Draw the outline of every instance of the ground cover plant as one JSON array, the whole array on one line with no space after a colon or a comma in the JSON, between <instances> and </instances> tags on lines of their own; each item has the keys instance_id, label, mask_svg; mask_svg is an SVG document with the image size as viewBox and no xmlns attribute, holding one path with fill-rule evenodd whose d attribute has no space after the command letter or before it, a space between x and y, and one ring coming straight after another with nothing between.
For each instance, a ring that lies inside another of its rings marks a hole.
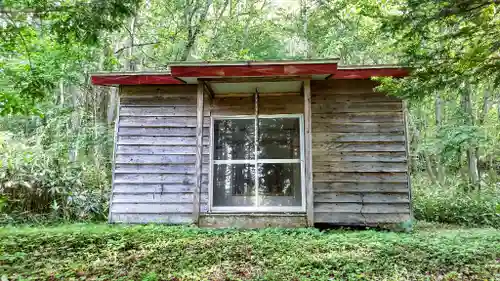
<instances>
[{"instance_id":1,"label":"ground cover plant","mask_svg":"<svg viewBox=\"0 0 500 281\"><path fill-rule=\"evenodd\" d=\"M163 226L159 225L133 226L94 224L74 224L40 227L5 227L0 230L0 270L3 280L259 280L498 280L500 265L500 232L492 228L479 229L428 225L417 225L413 233L400 233L369 230L358 231L346 230L321 231L314 229L212 230L183 226Z\"/></svg>"}]
</instances>

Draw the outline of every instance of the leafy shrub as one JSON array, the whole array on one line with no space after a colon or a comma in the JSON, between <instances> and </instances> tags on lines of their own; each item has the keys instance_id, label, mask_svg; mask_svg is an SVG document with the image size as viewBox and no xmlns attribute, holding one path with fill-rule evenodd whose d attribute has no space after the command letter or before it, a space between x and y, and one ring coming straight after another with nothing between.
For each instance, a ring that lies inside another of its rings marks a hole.
<instances>
[{"instance_id":1,"label":"leafy shrub","mask_svg":"<svg viewBox=\"0 0 500 281\"><path fill-rule=\"evenodd\" d=\"M414 215L417 220L423 220L433 222L447 223L472 226L488 226L500 228L500 190L496 185L492 184L483 187L478 191L472 191L466 192L459 185L455 186L437 187L424 180L417 177L413 182L412 188L413 206Z\"/></svg>"},{"instance_id":2,"label":"leafy shrub","mask_svg":"<svg viewBox=\"0 0 500 281\"><path fill-rule=\"evenodd\" d=\"M336 230L323 232L313 229L212 230L187 227L173 227L157 225L137 226L81 224L44 227L6 227L0 230L0 276L5 273L5 279L12 280L27 278L54 280L236 280L420 280L494 280L498 267L497 259L500 255L500 233L496 229L432 228L421 228L418 223L413 233L400 233L369 231L350 231Z\"/></svg>"},{"instance_id":3,"label":"leafy shrub","mask_svg":"<svg viewBox=\"0 0 500 281\"><path fill-rule=\"evenodd\" d=\"M95 124L88 124L82 117L81 125L74 129L70 126L71 112L54 112L51 116L40 118L35 123L30 117L24 124L27 128L23 134L18 117L16 127L18 131L14 134L12 127L0 132L0 210L2 222L15 222L40 219L61 220L104 219L106 214L109 185L109 173L110 169L108 153L108 148L111 139L108 135L106 128ZM3 119L4 124L10 121Z\"/></svg>"}]
</instances>

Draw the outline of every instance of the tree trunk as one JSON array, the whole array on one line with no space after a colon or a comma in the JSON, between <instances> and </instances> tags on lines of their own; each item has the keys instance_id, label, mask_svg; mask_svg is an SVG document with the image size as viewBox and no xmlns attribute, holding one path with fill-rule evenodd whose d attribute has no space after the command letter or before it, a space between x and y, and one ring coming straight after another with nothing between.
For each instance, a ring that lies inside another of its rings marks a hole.
<instances>
[{"instance_id":1,"label":"tree trunk","mask_svg":"<svg viewBox=\"0 0 500 281\"><path fill-rule=\"evenodd\" d=\"M439 185L439 182L436 177L434 169L432 165L432 160L430 156L427 152L424 152L424 155L426 163L426 169L430 179L433 184Z\"/></svg>"},{"instance_id":2,"label":"tree trunk","mask_svg":"<svg viewBox=\"0 0 500 281\"><path fill-rule=\"evenodd\" d=\"M480 182L478 168L478 164L476 152L476 147L470 144L466 152L467 157L469 181L473 190L479 187ZM463 110L466 115L466 124L470 126L474 126L474 121L472 101L472 88L469 84L465 89L465 91L462 95L462 104Z\"/></svg>"},{"instance_id":3,"label":"tree trunk","mask_svg":"<svg viewBox=\"0 0 500 281\"><path fill-rule=\"evenodd\" d=\"M71 162L75 162L78 156L78 149L79 151L78 142L80 124L80 112L79 101L80 91L79 87L75 86L70 87L71 92L72 104L73 110L71 120L71 127L69 131L70 134L76 135L76 139L73 144L69 152L69 158Z\"/></svg>"},{"instance_id":4,"label":"tree trunk","mask_svg":"<svg viewBox=\"0 0 500 281\"><path fill-rule=\"evenodd\" d=\"M188 38L182 54L180 60L185 62L188 58L195 43L198 36L201 31L207 16L209 8L212 4L212 0L207 0L200 14L197 24L193 26L193 20L199 8L195 7L188 7L184 8L186 20L186 24L188 28ZM203 5L198 2L192 4L195 5Z\"/></svg>"},{"instance_id":5,"label":"tree trunk","mask_svg":"<svg viewBox=\"0 0 500 281\"><path fill-rule=\"evenodd\" d=\"M308 11L307 0L302 0L301 2L300 0L301 10L301 14L303 25L303 35L305 40L306 46L306 50L305 56L306 58L310 58L310 46L308 38Z\"/></svg>"},{"instance_id":6,"label":"tree trunk","mask_svg":"<svg viewBox=\"0 0 500 281\"><path fill-rule=\"evenodd\" d=\"M60 107L63 108L64 108L65 97L64 96L64 80L61 78L59 81L59 85L60 101Z\"/></svg>"},{"instance_id":7,"label":"tree trunk","mask_svg":"<svg viewBox=\"0 0 500 281\"><path fill-rule=\"evenodd\" d=\"M478 125L482 126L484 123L487 117L488 112L490 108L490 93L489 89L488 89L484 91L483 101L482 112L480 112L479 116ZM481 179L481 175L483 171L482 172L481 167L485 167L482 165L478 165L478 175L479 179ZM476 147L475 154L476 152L476 157L479 158L481 154L480 155L479 147ZM488 161L486 159L486 164L484 165L488 165Z\"/></svg>"},{"instance_id":8,"label":"tree trunk","mask_svg":"<svg viewBox=\"0 0 500 281\"><path fill-rule=\"evenodd\" d=\"M443 108L442 107L442 100L439 93L436 93L435 104L435 110L436 128L438 132L441 129L442 123ZM441 160L441 158L438 154L436 157L436 164L437 180L439 181L440 185L444 185L445 177L445 170Z\"/></svg>"},{"instance_id":9,"label":"tree trunk","mask_svg":"<svg viewBox=\"0 0 500 281\"><path fill-rule=\"evenodd\" d=\"M129 47L127 51L127 57L125 63L125 69L129 71L135 71L136 69L136 64L134 56L135 33L137 17L137 8L136 11L135 15L131 17L130 21L129 30L129 37L128 44L127 44Z\"/></svg>"},{"instance_id":10,"label":"tree trunk","mask_svg":"<svg viewBox=\"0 0 500 281\"><path fill-rule=\"evenodd\" d=\"M499 122L500 122L500 99L497 105L497 117Z\"/></svg>"}]
</instances>

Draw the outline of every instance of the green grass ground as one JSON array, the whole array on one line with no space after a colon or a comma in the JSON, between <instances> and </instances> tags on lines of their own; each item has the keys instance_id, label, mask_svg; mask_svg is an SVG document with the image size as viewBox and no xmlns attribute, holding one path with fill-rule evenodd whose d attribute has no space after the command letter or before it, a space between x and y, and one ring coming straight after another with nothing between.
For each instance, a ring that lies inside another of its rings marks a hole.
<instances>
[{"instance_id":1,"label":"green grass ground","mask_svg":"<svg viewBox=\"0 0 500 281\"><path fill-rule=\"evenodd\" d=\"M500 280L500 230L491 228L483 229L462 228L425 224L417 225L413 233L399 233L370 230L334 230L321 232L315 229L216 230L154 225L134 226L95 224L70 224L44 227L0 227L0 280L21 280L30 279L53 280L369 280Z\"/></svg>"}]
</instances>

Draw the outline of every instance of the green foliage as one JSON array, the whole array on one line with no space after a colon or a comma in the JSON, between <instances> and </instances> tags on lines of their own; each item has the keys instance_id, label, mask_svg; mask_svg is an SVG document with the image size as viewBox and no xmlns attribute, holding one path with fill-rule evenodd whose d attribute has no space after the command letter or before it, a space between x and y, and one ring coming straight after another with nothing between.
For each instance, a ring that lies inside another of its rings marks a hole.
<instances>
[{"instance_id":1,"label":"green foliage","mask_svg":"<svg viewBox=\"0 0 500 281\"><path fill-rule=\"evenodd\" d=\"M500 213L498 209L500 205L500 188L494 183L488 186L484 186L480 192L463 192L463 188L459 185L461 181L456 181L443 187L436 186L420 175L414 178L412 187L413 207L414 217L418 220L423 220L431 222L435 222L473 226L488 226L500 229Z\"/></svg>"},{"instance_id":2,"label":"green foliage","mask_svg":"<svg viewBox=\"0 0 500 281\"><path fill-rule=\"evenodd\" d=\"M64 78L69 81L74 81L71 70L77 70L80 74L83 68L80 59L86 57L85 61L91 60L89 56L91 48L99 44L101 32L106 31L110 32L122 26L124 20L133 14L140 0L84 1L67 1L29 0L13 1L7 0L0 3L0 50L0 115L15 114L27 114L39 113L36 105L50 94L59 80Z\"/></svg>"},{"instance_id":3,"label":"green foliage","mask_svg":"<svg viewBox=\"0 0 500 281\"><path fill-rule=\"evenodd\" d=\"M381 79L383 91L409 100L410 165L412 174L428 173L428 190L415 186L419 218L444 221L448 215L455 223L496 225L490 213L495 194L488 191L499 181L500 161L500 119L498 82L499 14L498 4L481 1L415 1L333 0L299 1L295 4L258 0L235 1L223 0L152 0L148 1L128 0L85 0L63 1L35 0L7 0L0 3L0 115L8 116L2 119L2 187L6 182L10 187L1 191L0 208L7 217L21 219L39 214L57 219L103 218L108 189L111 127L103 124L112 122L111 90L89 87L89 73L95 71L164 70L168 61L189 60L241 60L328 57L340 57L343 64L398 63L413 68L412 76L404 79ZM480 184L472 183L469 173L476 165ZM82 123L73 121L74 108L82 119ZM91 211L85 210L84 201L91 200ZM454 202L444 201L446 197L455 198Z\"/></svg>"},{"instance_id":4,"label":"green foliage","mask_svg":"<svg viewBox=\"0 0 500 281\"><path fill-rule=\"evenodd\" d=\"M395 39L394 52L401 64L412 67L414 70L411 77L395 81L399 85L398 89L401 96L410 96L415 97L428 95L439 89L450 89L454 90L468 80L478 84L494 81L497 86L500 82L499 68L500 63L498 59L500 44L499 38L500 30L500 17L498 13L499 3L487 1L435 1L431 0L417 1L409 0L403 1L397 6L398 12L385 16L382 29Z\"/></svg>"},{"instance_id":5,"label":"green foliage","mask_svg":"<svg viewBox=\"0 0 500 281\"><path fill-rule=\"evenodd\" d=\"M106 128L96 128L94 124L88 124L84 116L81 126L77 130L68 130L69 123L72 111L56 111L49 112L43 117L26 118L23 123L16 117L18 124L11 124L11 119L5 117L1 120L3 127L11 127L18 130L22 125L27 129L25 134L18 133L14 134L10 131L3 131L0 135L0 197L2 201L0 212L2 222L46 219L57 220L75 220L104 219L107 213L107 206L110 164L107 157L112 138L107 135ZM80 155L72 160L72 155Z\"/></svg>"},{"instance_id":6,"label":"green foliage","mask_svg":"<svg viewBox=\"0 0 500 281\"><path fill-rule=\"evenodd\" d=\"M500 233L494 229L431 229L419 228L412 234L369 231L333 231L323 232L313 229L269 229L245 231L235 230L213 230L184 227L151 226L65 225L51 227L7 227L0 230L1 259L0 268L3 275L12 279L33 277L57 280L77 278L84 280L102 279L111 280L455 280L459 279L474 280L492 280L498 270L497 258L500 254Z\"/></svg>"},{"instance_id":7,"label":"green foliage","mask_svg":"<svg viewBox=\"0 0 500 281\"><path fill-rule=\"evenodd\" d=\"M317 1L322 4L316 9L308 8L308 29L305 35L306 39L311 43L312 52L315 56L324 57L335 57L340 58L342 64L369 64L392 63L395 57L387 51L392 41L392 36L384 36L379 31L381 23L380 17L385 14L390 6L383 4L379 1L365 0L361 1L337 0L327 0L325 1ZM299 30L303 30L303 21L301 25L296 27Z\"/></svg>"}]
</instances>

